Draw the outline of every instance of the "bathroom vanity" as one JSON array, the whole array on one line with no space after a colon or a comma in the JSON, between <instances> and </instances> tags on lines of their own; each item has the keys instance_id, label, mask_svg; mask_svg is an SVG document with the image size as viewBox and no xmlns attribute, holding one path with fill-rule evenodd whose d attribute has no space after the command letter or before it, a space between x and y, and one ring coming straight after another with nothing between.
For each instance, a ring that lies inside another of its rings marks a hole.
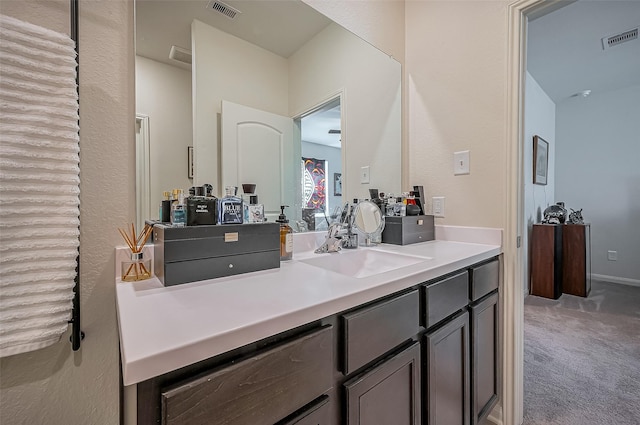
<instances>
[{"instance_id":1,"label":"bathroom vanity","mask_svg":"<svg viewBox=\"0 0 640 425\"><path fill-rule=\"evenodd\" d=\"M293 261L282 263L280 268L165 288L155 280L132 283L116 282L126 423L149 424L266 424L361 425L481 424L499 398L500 362L498 319L501 245L436 240L407 246L386 245L328 254L316 254L296 248Z\"/></svg>"}]
</instances>

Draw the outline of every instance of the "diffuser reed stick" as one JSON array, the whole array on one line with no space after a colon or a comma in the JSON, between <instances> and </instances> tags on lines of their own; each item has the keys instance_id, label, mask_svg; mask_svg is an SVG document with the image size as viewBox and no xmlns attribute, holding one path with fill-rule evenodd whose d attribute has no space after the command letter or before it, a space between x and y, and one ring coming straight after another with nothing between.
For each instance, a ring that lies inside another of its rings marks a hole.
<instances>
[{"instance_id":1,"label":"diffuser reed stick","mask_svg":"<svg viewBox=\"0 0 640 425\"><path fill-rule=\"evenodd\" d=\"M152 232L152 226L146 224L137 236L133 222L128 229L124 230L118 227L118 230L130 249L131 253L131 261L123 262L121 272L121 277L123 281L133 281L146 279L151 277L151 271L150 260L144 261L142 251Z\"/></svg>"}]
</instances>

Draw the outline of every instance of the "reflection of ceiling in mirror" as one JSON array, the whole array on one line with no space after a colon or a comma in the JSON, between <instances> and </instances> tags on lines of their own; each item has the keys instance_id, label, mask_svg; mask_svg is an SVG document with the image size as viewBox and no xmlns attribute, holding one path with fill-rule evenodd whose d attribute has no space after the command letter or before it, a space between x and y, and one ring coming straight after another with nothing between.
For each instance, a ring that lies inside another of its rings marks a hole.
<instances>
[{"instance_id":1,"label":"reflection of ceiling in mirror","mask_svg":"<svg viewBox=\"0 0 640 425\"><path fill-rule=\"evenodd\" d=\"M296 51L319 32L332 22L309 6L299 1L279 1L225 0L224 3L240 11L233 19L207 8L209 0L189 1L136 0L136 54L175 66L189 67L169 59L169 52L172 45L191 50L191 22L196 19L272 52L286 58Z\"/></svg>"}]
</instances>

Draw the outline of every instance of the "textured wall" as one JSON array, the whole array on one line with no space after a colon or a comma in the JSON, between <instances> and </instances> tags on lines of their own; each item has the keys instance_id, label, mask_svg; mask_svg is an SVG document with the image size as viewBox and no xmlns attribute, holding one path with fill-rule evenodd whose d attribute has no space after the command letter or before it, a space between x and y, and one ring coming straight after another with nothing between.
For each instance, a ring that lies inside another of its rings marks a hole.
<instances>
[{"instance_id":1,"label":"textured wall","mask_svg":"<svg viewBox=\"0 0 640 425\"><path fill-rule=\"evenodd\" d=\"M591 225L592 272L624 282L640 284L640 189L640 103L640 85L629 88L605 92L597 92L586 98L570 98L557 104L556 189L556 198L565 201L567 208L583 209L583 216ZM618 261L608 261L607 250L617 251Z\"/></svg>"},{"instance_id":2,"label":"textured wall","mask_svg":"<svg viewBox=\"0 0 640 425\"><path fill-rule=\"evenodd\" d=\"M369 1L333 0L302 0L323 14L391 56L401 63L405 61L405 35L404 28L405 0L373 0Z\"/></svg>"},{"instance_id":3,"label":"textured wall","mask_svg":"<svg viewBox=\"0 0 640 425\"><path fill-rule=\"evenodd\" d=\"M296 116L339 92L343 92L342 116L344 117L342 139L343 159L343 200L369 198L369 188L377 188L384 192L398 194L400 190L401 162L400 148L401 136L401 65L365 42L337 25L329 25L289 58L289 72L290 116ZM359 175L362 166L370 166L370 184L360 184Z\"/></svg>"},{"instance_id":4,"label":"textured wall","mask_svg":"<svg viewBox=\"0 0 640 425\"><path fill-rule=\"evenodd\" d=\"M0 421L3 425L24 424L72 425L77 424L115 424L119 423L118 354L117 324L115 315L113 247L121 242L116 228L134 219L134 166L133 143L134 138L133 69L133 3L122 1L80 1L80 61L81 241L80 250L81 260L82 328L87 335L80 351L73 353L66 334L58 344L32 353L1 359ZM29 0L14 2L3 0L0 12L60 31L69 29L68 1L50 1L36 2Z\"/></svg>"},{"instance_id":5,"label":"textured wall","mask_svg":"<svg viewBox=\"0 0 640 425\"><path fill-rule=\"evenodd\" d=\"M424 185L429 207L433 196L446 196L445 219L437 219L437 224L467 225L505 228L506 113L505 109L507 40L506 1L411 1L406 3L406 75L409 110L408 154L410 167L409 183ZM453 152L470 149L471 175L453 176Z\"/></svg>"}]
</instances>

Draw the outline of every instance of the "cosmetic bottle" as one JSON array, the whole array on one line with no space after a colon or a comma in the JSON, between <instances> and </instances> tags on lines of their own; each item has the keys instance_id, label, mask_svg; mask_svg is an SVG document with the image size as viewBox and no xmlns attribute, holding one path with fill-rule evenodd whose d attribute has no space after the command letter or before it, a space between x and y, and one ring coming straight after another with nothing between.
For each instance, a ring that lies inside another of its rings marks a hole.
<instances>
[{"instance_id":1,"label":"cosmetic bottle","mask_svg":"<svg viewBox=\"0 0 640 425\"><path fill-rule=\"evenodd\" d=\"M172 225L176 227L184 227L186 224L186 209L184 203L184 196L182 190L177 189L177 195L178 199L172 204L171 221Z\"/></svg>"},{"instance_id":2,"label":"cosmetic bottle","mask_svg":"<svg viewBox=\"0 0 640 425\"><path fill-rule=\"evenodd\" d=\"M250 195L248 205L244 203L244 223L261 223L265 221L264 216L264 205L258 203L258 199L257 195Z\"/></svg>"},{"instance_id":3,"label":"cosmetic bottle","mask_svg":"<svg viewBox=\"0 0 640 425\"><path fill-rule=\"evenodd\" d=\"M281 208L281 213L276 221L276 222L280 223L280 260L291 260L293 256L293 229L288 225L289 221L284 213L284 208L288 206L283 205L279 208Z\"/></svg>"},{"instance_id":4,"label":"cosmetic bottle","mask_svg":"<svg viewBox=\"0 0 640 425\"><path fill-rule=\"evenodd\" d=\"M237 187L232 186L227 186L225 189L225 196L218 201L218 220L219 224L243 224L243 204L242 199L236 196Z\"/></svg>"},{"instance_id":5,"label":"cosmetic bottle","mask_svg":"<svg viewBox=\"0 0 640 425\"><path fill-rule=\"evenodd\" d=\"M205 196L206 190L206 186L201 187L194 187L193 190L194 195L187 198L186 201L186 226L207 225L213 225L217 224L217 198L213 197L209 191L209 196Z\"/></svg>"},{"instance_id":6,"label":"cosmetic bottle","mask_svg":"<svg viewBox=\"0 0 640 425\"><path fill-rule=\"evenodd\" d=\"M171 207L172 201L171 196L171 192L167 191L163 191L163 198L161 202L160 207L159 220L163 223L169 223L171 220Z\"/></svg>"}]
</instances>

